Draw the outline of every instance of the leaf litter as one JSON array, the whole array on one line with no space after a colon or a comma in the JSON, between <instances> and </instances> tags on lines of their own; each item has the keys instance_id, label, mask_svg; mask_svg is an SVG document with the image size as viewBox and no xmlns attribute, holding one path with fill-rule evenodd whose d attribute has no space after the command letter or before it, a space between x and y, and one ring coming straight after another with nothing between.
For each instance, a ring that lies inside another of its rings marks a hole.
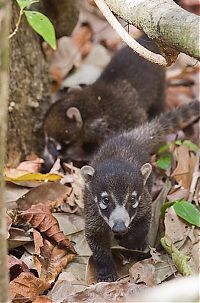
<instances>
[{"instance_id":1,"label":"leaf litter","mask_svg":"<svg viewBox=\"0 0 200 303\"><path fill-rule=\"evenodd\" d=\"M84 218L82 188L84 184L80 174L80 169L70 164L63 166L57 161L52 171L44 175L40 171L43 160L35 155L29 157L16 168L5 168L4 174L6 181L6 199L9 207L7 225L9 252L9 265L11 276L10 289L12 302L58 303L65 302L111 302L115 301L126 302L130 301L145 289L153 287L170 279L176 279L182 274L199 273L199 250L200 234L199 229L179 217L171 203L183 199L188 200L194 173L197 149L192 144L198 144L198 128L194 126L197 136L181 132L178 138L174 136L175 140L179 140L178 144L174 143L167 152L169 156L159 164L158 159L166 154L159 154L152 156L152 163L155 169L156 179L154 186L154 198L152 224L149 236L149 244L145 251L132 251L116 246L114 242L112 249L115 259L120 279L114 283L104 282L96 284L93 261L84 233ZM49 59L52 78L57 85L52 85L52 91L56 92L60 87L68 87L81 84L88 84L94 82L108 62L113 52L122 45L116 34L98 12L93 2L84 0L79 24L73 33L71 37L64 37L58 40L58 50L54 52L44 45L46 55ZM197 82L199 74L199 64L185 55L181 55L174 66L167 69L167 105L169 109L190 101L197 96ZM199 200L198 183L191 199L197 204ZM131 31L136 38L139 32L131 26ZM161 237L164 244L162 249L159 241ZM80 25L86 18L88 23ZM101 60L95 60L98 56Z\"/></svg>"}]
</instances>

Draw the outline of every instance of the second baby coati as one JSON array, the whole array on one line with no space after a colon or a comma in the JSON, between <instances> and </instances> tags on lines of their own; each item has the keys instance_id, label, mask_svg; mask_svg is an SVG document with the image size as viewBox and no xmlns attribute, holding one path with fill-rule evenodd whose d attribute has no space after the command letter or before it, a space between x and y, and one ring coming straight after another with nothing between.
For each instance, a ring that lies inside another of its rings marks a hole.
<instances>
[{"instance_id":1,"label":"second baby coati","mask_svg":"<svg viewBox=\"0 0 200 303\"><path fill-rule=\"evenodd\" d=\"M92 161L90 166L84 166L81 170L86 183L84 192L85 224L86 238L93 253L93 257L97 276L97 281L113 281L117 279L117 275L111 253L111 235L114 234L121 245L129 249L140 248L144 248L146 244L146 237L149 229L151 218L151 205L152 201L151 194L151 177L152 167L150 163L150 154L153 149L164 141L166 135L178 129L186 127L200 117L200 105L199 101L194 101L189 104L163 114L144 124L132 130L120 133L109 139L102 145Z\"/></svg>"},{"instance_id":2,"label":"second baby coati","mask_svg":"<svg viewBox=\"0 0 200 303\"><path fill-rule=\"evenodd\" d=\"M65 160L78 161L88 161L93 153L104 140L117 131L124 129L127 130L145 121L150 117L154 116L162 111L164 107L165 83L165 70L160 66L153 64L141 57L128 47L124 47L116 53L97 81L93 84L80 89L72 90L67 93L59 100L51 106L44 120L45 148L44 157L47 164L52 164L57 156ZM155 43L143 35L138 41L145 47L155 52L160 52Z\"/></svg>"}]
</instances>

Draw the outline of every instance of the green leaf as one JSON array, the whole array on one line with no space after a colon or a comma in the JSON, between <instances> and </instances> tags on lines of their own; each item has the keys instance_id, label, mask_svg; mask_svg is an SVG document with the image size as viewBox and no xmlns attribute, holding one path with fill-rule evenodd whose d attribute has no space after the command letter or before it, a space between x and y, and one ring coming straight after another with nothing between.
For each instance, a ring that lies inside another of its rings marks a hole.
<instances>
[{"instance_id":1,"label":"green leaf","mask_svg":"<svg viewBox=\"0 0 200 303\"><path fill-rule=\"evenodd\" d=\"M162 146L161 146L158 151L158 152L156 153L161 154L165 152L168 152L170 147L170 144L166 144Z\"/></svg>"},{"instance_id":2,"label":"green leaf","mask_svg":"<svg viewBox=\"0 0 200 303\"><path fill-rule=\"evenodd\" d=\"M180 146L181 144L182 146L182 141L181 140L177 140L176 139L175 144Z\"/></svg>"},{"instance_id":3,"label":"green leaf","mask_svg":"<svg viewBox=\"0 0 200 303\"><path fill-rule=\"evenodd\" d=\"M175 202L174 201L172 202L165 202L162 206L160 211L162 216L164 216L167 209L172 206Z\"/></svg>"},{"instance_id":4,"label":"green leaf","mask_svg":"<svg viewBox=\"0 0 200 303\"><path fill-rule=\"evenodd\" d=\"M56 49L56 42L55 31L53 26L51 22L46 16L39 12L33 11L25 11L25 13L27 20L30 25L37 33L41 35L46 42L54 49Z\"/></svg>"},{"instance_id":5,"label":"green leaf","mask_svg":"<svg viewBox=\"0 0 200 303\"><path fill-rule=\"evenodd\" d=\"M39 0L17 0L17 2L21 10L25 9L25 8L30 6L32 4L36 2L39 2Z\"/></svg>"},{"instance_id":6,"label":"green leaf","mask_svg":"<svg viewBox=\"0 0 200 303\"><path fill-rule=\"evenodd\" d=\"M174 203L173 207L177 215L186 221L195 226L200 227L200 213L198 209L192 204L184 200L182 200Z\"/></svg>"},{"instance_id":7,"label":"green leaf","mask_svg":"<svg viewBox=\"0 0 200 303\"><path fill-rule=\"evenodd\" d=\"M198 150L198 146L190 141L191 140L184 140L183 143L183 145L187 146L190 151L196 152Z\"/></svg>"},{"instance_id":8,"label":"green leaf","mask_svg":"<svg viewBox=\"0 0 200 303\"><path fill-rule=\"evenodd\" d=\"M172 159L172 158L171 154L169 154L164 156L163 156L158 159L157 162L156 161L158 167L165 170L171 167Z\"/></svg>"}]
</instances>

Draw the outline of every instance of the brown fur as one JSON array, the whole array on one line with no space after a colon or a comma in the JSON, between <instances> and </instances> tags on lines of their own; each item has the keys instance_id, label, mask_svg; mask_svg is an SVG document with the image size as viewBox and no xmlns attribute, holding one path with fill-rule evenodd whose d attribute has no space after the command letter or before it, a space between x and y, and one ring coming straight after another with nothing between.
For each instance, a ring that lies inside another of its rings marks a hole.
<instances>
[{"instance_id":1,"label":"brown fur","mask_svg":"<svg viewBox=\"0 0 200 303\"><path fill-rule=\"evenodd\" d=\"M92 251L96 268L98 281L114 281L117 277L115 268L110 249L110 243L112 231L108 224L101 215L102 211L99 207L101 200L101 193L104 192L112 193L120 206L125 202L121 200L127 193L131 188L131 192L136 191L141 196L136 215L130 224L128 232L124 235L117 236L120 244L128 248L143 248L145 245L146 237L149 229L151 217L151 205L152 199L150 194L151 190L151 175L144 184L144 176L141 172L141 168L150 161L149 156L153 148L163 142L166 135L176 130L186 127L200 117L200 105L199 101L194 101L171 112L165 113L152 120L130 131L121 133L109 139L103 144L91 163L91 173L86 176L86 185L84 194L86 231L86 237ZM113 212L112 208L109 214L109 207L105 216L110 216ZM126 206L128 212L132 211L130 207Z\"/></svg>"},{"instance_id":2,"label":"brown fur","mask_svg":"<svg viewBox=\"0 0 200 303\"><path fill-rule=\"evenodd\" d=\"M46 139L46 146L48 149L48 140L51 138L60 145L61 149L55 154L66 160L79 161L83 160L88 161L99 145L106 139L118 131L130 129L163 111L164 105L165 83L165 70L161 67L151 63L140 57L129 48L126 47L118 51L97 81L93 84L83 88L82 90L72 91L68 93L55 103L51 107L47 113L44 122L44 131ZM79 129L74 120L67 118L66 112L69 107L74 107L78 108L81 114L83 122L83 126ZM139 41L141 44L155 52L160 52L155 44L144 36Z\"/></svg>"}]
</instances>

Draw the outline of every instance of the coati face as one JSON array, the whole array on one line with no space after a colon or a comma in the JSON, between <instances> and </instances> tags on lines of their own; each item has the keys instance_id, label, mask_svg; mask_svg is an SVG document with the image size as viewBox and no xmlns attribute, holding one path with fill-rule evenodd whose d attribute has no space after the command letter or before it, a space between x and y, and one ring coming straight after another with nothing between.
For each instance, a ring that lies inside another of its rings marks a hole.
<instances>
[{"instance_id":1,"label":"coati face","mask_svg":"<svg viewBox=\"0 0 200 303\"><path fill-rule=\"evenodd\" d=\"M43 127L45 138L45 147L43 153L45 161L46 162L52 165L55 161L57 157L61 158L68 155L70 160L70 154L73 154L74 157L76 157L76 150L74 150L74 146L79 149L79 142L82 137L83 127L83 122L82 117L80 111L74 104L78 99L80 92L75 92L71 91L64 99L59 100L52 105L48 111L45 117ZM79 151L77 152L79 155Z\"/></svg>"},{"instance_id":2,"label":"coati face","mask_svg":"<svg viewBox=\"0 0 200 303\"><path fill-rule=\"evenodd\" d=\"M82 173L86 182L87 189L89 190L92 195L94 202L97 206L100 214L115 234L124 234L128 232L129 225L133 221L137 214L144 205L142 205L142 198L144 187L151 173L152 169L151 164L146 163L139 168L131 165L129 163L117 161L109 161L109 165L105 162L95 169L89 166L84 166L82 169Z\"/></svg>"}]
</instances>

